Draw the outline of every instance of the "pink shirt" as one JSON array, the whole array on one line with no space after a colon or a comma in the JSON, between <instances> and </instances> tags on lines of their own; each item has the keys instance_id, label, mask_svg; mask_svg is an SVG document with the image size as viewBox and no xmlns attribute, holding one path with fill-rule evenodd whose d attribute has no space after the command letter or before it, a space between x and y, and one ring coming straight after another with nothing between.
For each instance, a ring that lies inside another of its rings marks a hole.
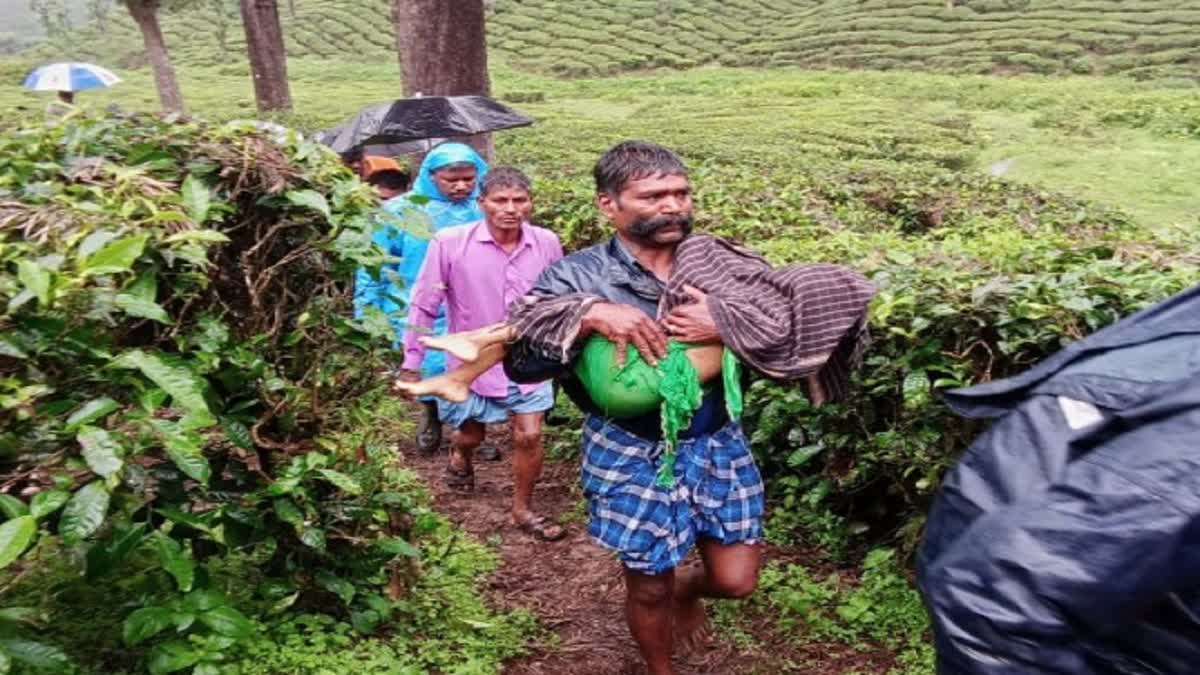
<instances>
[{"instance_id":1,"label":"pink shirt","mask_svg":"<svg viewBox=\"0 0 1200 675\"><path fill-rule=\"evenodd\" d=\"M419 329L405 331L403 368L417 370L426 350L417 340L432 327L439 305L446 304L450 332L460 332L479 328L506 320L508 306L529 291L542 271L564 255L558 237L551 231L525 223L521 225L521 238L512 252L507 254L494 240L484 220L438 231L431 243L413 288L408 324ZM501 398L507 396L510 383L500 363L481 375L471 386L472 391L484 397ZM520 385L521 393L530 393L540 384ZM447 354L449 370L460 364Z\"/></svg>"}]
</instances>

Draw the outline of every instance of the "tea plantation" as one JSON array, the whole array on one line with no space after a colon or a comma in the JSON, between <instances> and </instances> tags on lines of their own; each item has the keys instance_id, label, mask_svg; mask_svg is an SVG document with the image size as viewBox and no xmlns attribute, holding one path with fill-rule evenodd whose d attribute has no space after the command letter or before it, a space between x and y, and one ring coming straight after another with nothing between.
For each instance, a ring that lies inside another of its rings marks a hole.
<instances>
[{"instance_id":1,"label":"tea plantation","mask_svg":"<svg viewBox=\"0 0 1200 675\"><path fill-rule=\"evenodd\" d=\"M489 21L490 46L496 56L531 69L567 76L606 74L657 67L686 68L707 65L931 70L940 72L1121 74L1141 78L1200 78L1200 7L1188 0L578 0L494 0ZM394 60L388 0L297 0L283 5L284 34L289 55L360 61ZM236 2L218 0L190 4L163 17L168 43L178 61L185 64L242 63L244 42ZM129 66L142 62L140 37L130 18L114 8L103 26L93 24L56 38L26 54L30 60L76 56Z\"/></svg>"}]
</instances>

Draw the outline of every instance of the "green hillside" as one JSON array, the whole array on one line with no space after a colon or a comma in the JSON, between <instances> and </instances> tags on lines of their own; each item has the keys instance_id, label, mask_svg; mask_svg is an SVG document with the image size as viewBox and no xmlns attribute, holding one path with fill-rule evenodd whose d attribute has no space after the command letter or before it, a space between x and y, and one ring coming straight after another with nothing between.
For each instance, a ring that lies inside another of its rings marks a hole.
<instances>
[{"instance_id":1,"label":"green hillside","mask_svg":"<svg viewBox=\"0 0 1200 675\"><path fill-rule=\"evenodd\" d=\"M489 21L490 46L495 56L526 69L568 76L600 75L657 67L682 68L709 65L932 70L941 72L1122 74L1143 79L1169 78L1200 79L1200 8L1194 0L952 0L894 0L494 0ZM289 55L365 61L394 58L387 0L295 0L282 6ZM177 60L186 66L242 63L243 39L235 0L210 0L164 16L168 42ZM96 59L122 68L141 65L141 41L131 20L116 10L105 31L85 27L26 52L26 59L76 57Z\"/></svg>"}]
</instances>

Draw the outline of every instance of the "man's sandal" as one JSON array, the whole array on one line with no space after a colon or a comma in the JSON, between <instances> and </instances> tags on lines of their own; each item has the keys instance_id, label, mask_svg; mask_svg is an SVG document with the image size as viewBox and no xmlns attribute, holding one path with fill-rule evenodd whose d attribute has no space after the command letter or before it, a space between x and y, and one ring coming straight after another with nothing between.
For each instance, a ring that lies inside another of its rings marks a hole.
<instances>
[{"instance_id":1,"label":"man's sandal","mask_svg":"<svg viewBox=\"0 0 1200 675\"><path fill-rule=\"evenodd\" d=\"M543 541L556 541L563 538L567 531L561 526L553 523L542 516L531 516L520 522L514 524L518 529Z\"/></svg>"},{"instance_id":2,"label":"man's sandal","mask_svg":"<svg viewBox=\"0 0 1200 675\"><path fill-rule=\"evenodd\" d=\"M449 488L458 491L469 492L473 491L475 486L473 471L467 470L457 469L450 465L446 466L443 480L445 485Z\"/></svg>"}]
</instances>

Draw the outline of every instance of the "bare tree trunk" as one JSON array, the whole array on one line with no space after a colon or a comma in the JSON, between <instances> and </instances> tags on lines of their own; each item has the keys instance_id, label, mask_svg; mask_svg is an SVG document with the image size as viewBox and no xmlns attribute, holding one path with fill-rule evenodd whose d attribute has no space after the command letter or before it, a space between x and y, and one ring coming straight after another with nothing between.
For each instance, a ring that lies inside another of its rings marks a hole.
<instances>
[{"instance_id":1,"label":"bare tree trunk","mask_svg":"<svg viewBox=\"0 0 1200 675\"><path fill-rule=\"evenodd\" d=\"M286 55L279 16L277 0L240 0L241 10L258 111L291 110L292 106L288 81Z\"/></svg>"},{"instance_id":2,"label":"bare tree trunk","mask_svg":"<svg viewBox=\"0 0 1200 675\"><path fill-rule=\"evenodd\" d=\"M487 60L484 0L392 0L392 16L405 96L425 95L429 96L484 95L491 94ZM493 153L491 134L482 134L465 140L490 160Z\"/></svg>"},{"instance_id":3,"label":"bare tree trunk","mask_svg":"<svg viewBox=\"0 0 1200 675\"><path fill-rule=\"evenodd\" d=\"M159 0L126 0L125 3L133 19L137 24L142 34L145 48L152 65L161 106L164 111L182 113L184 109L183 100L174 69L171 63L158 20Z\"/></svg>"}]
</instances>

